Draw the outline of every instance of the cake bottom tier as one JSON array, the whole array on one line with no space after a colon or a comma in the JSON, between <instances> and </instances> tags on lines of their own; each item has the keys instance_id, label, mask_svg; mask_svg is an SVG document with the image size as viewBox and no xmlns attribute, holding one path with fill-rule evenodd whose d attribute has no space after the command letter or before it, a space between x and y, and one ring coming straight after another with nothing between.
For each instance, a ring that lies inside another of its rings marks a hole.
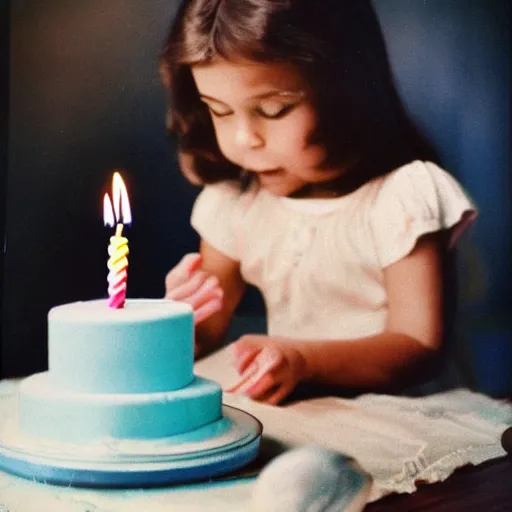
<instances>
[{"instance_id":1,"label":"cake bottom tier","mask_svg":"<svg viewBox=\"0 0 512 512\"><path fill-rule=\"evenodd\" d=\"M27 377L20 385L19 406L20 430L26 435L80 444L106 437L129 439L145 439L164 438L196 429L222 418L222 392L220 386L214 382L197 377L186 387L176 391L141 394L96 394L67 392L52 385L47 371Z\"/></svg>"}]
</instances>

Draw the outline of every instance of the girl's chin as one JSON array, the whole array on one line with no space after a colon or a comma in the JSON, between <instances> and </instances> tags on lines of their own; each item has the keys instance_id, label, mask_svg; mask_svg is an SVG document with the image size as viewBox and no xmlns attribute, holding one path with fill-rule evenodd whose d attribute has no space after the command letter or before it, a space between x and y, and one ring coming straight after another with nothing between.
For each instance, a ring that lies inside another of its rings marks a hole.
<instances>
[{"instance_id":1,"label":"girl's chin","mask_svg":"<svg viewBox=\"0 0 512 512\"><path fill-rule=\"evenodd\" d=\"M260 182L260 186L265 190L271 194L278 197L292 197L301 187L297 187L295 188L277 184L265 183Z\"/></svg>"},{"instance_id":2,"label":"girl's chin","mask_svg":"<svg viewBox=\"0 0 512 512\"><path fill-rule=\"evenodd\" d=\"M258 181L261 188L262 188L273 195L282 197L293 196L297 192L303 189L304 185L303 183L292 183L282 179L282 177L277 175L277 172L276 175L272 176L259 177Z\"/></svg>"}]
</instances>

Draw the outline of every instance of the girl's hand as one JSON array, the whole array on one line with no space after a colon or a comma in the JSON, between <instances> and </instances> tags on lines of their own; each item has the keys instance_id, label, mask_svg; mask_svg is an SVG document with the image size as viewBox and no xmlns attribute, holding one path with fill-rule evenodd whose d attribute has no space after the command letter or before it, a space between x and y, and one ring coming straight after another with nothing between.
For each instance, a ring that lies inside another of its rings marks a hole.
<instances>
[{"instance_id":1,"label":"girl's hand","mask_svg":"<svg viewBox=\"0 0 512 512\"><path fill-rule=\"evenodd\" d=\"M272 337L261 335L245 335L232 345L234 356L234 363L241 376L240 381L226 391L245 395L255 400L275 405L287 397L300 381L306 378L306 362L302 354L293 344L282 338Z\"/></svg>"},{"instance_id":2,"label":"girl's hand","mask_svg":"<svg viewBox=\"0 0 512 512\"><path fill-rule=\"evenodd\" d=\"M197 253L189 253L183 257L181 261L168 273L165 279L166 293L164 298L185 302L191 305L194 311L194 322L196 325L220 310L223 305L223 291L219 284L218 278L214 275L201 270L201 255Z\"/></svg>"}]
</instances>

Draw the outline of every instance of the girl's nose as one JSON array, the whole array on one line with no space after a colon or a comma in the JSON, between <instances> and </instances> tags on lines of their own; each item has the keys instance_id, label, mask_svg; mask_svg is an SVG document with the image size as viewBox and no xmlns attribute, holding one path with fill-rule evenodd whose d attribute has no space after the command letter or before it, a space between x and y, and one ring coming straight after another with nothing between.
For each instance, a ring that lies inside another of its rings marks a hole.
<instances>
[{"instance_id":1,"label":"girl's nose","mask_svg":"<svg viewBox=\"0 0 512 512\"><path fill-rule=\"evenodd\" d=\"M260 132L256 128L253 123L247 120L240 120L236 127L235 138L235 143L240 147L247 149L256 149L264 145L264 138Z\"/></svg>"}]
</instances>

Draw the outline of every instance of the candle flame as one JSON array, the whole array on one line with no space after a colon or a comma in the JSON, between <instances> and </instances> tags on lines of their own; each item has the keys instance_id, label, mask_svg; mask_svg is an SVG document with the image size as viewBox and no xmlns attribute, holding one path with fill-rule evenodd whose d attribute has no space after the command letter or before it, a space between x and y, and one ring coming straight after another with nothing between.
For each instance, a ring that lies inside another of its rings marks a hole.
<instances>
[{"instance_id":1,"label":"candle flame","mask_svg":"<svg viewBox=\"0 0 512 512\"><path fill-rule=\"evenodd\" d=\"M103 212L104 224L105 226L114 227L115 223L114 213L113 210L111 201L109 196L108 193L105 193L103 203Z\"/></svg>"},{"instance_id":2,"label":"candle flame","mask_svg":"<svg viewBox=\"0 0 512 512\"><path fill-rule=\"evenodd\" d=\"M131 211L128 195L124 182L119 172L115 172L113 176L113 200L115 213L115 217L118 223L121 222L124 224L131 224L132 220Z\"/></svg>"},{"instance_id":3,"label":"candle flame","mask_svg":"<svg viewBox=\"0 0 512 512\"><path fill-rule=\"evenodd\" d=\"M128 194L123 180L119 172L115 172L113 176L112 189L113 200L112 202L108 193L105 194L103 204L103 210L104 224L107 226L112 227L116 224L131 224L132 220L131 211Z\"/></svg>"}]
</instances>

